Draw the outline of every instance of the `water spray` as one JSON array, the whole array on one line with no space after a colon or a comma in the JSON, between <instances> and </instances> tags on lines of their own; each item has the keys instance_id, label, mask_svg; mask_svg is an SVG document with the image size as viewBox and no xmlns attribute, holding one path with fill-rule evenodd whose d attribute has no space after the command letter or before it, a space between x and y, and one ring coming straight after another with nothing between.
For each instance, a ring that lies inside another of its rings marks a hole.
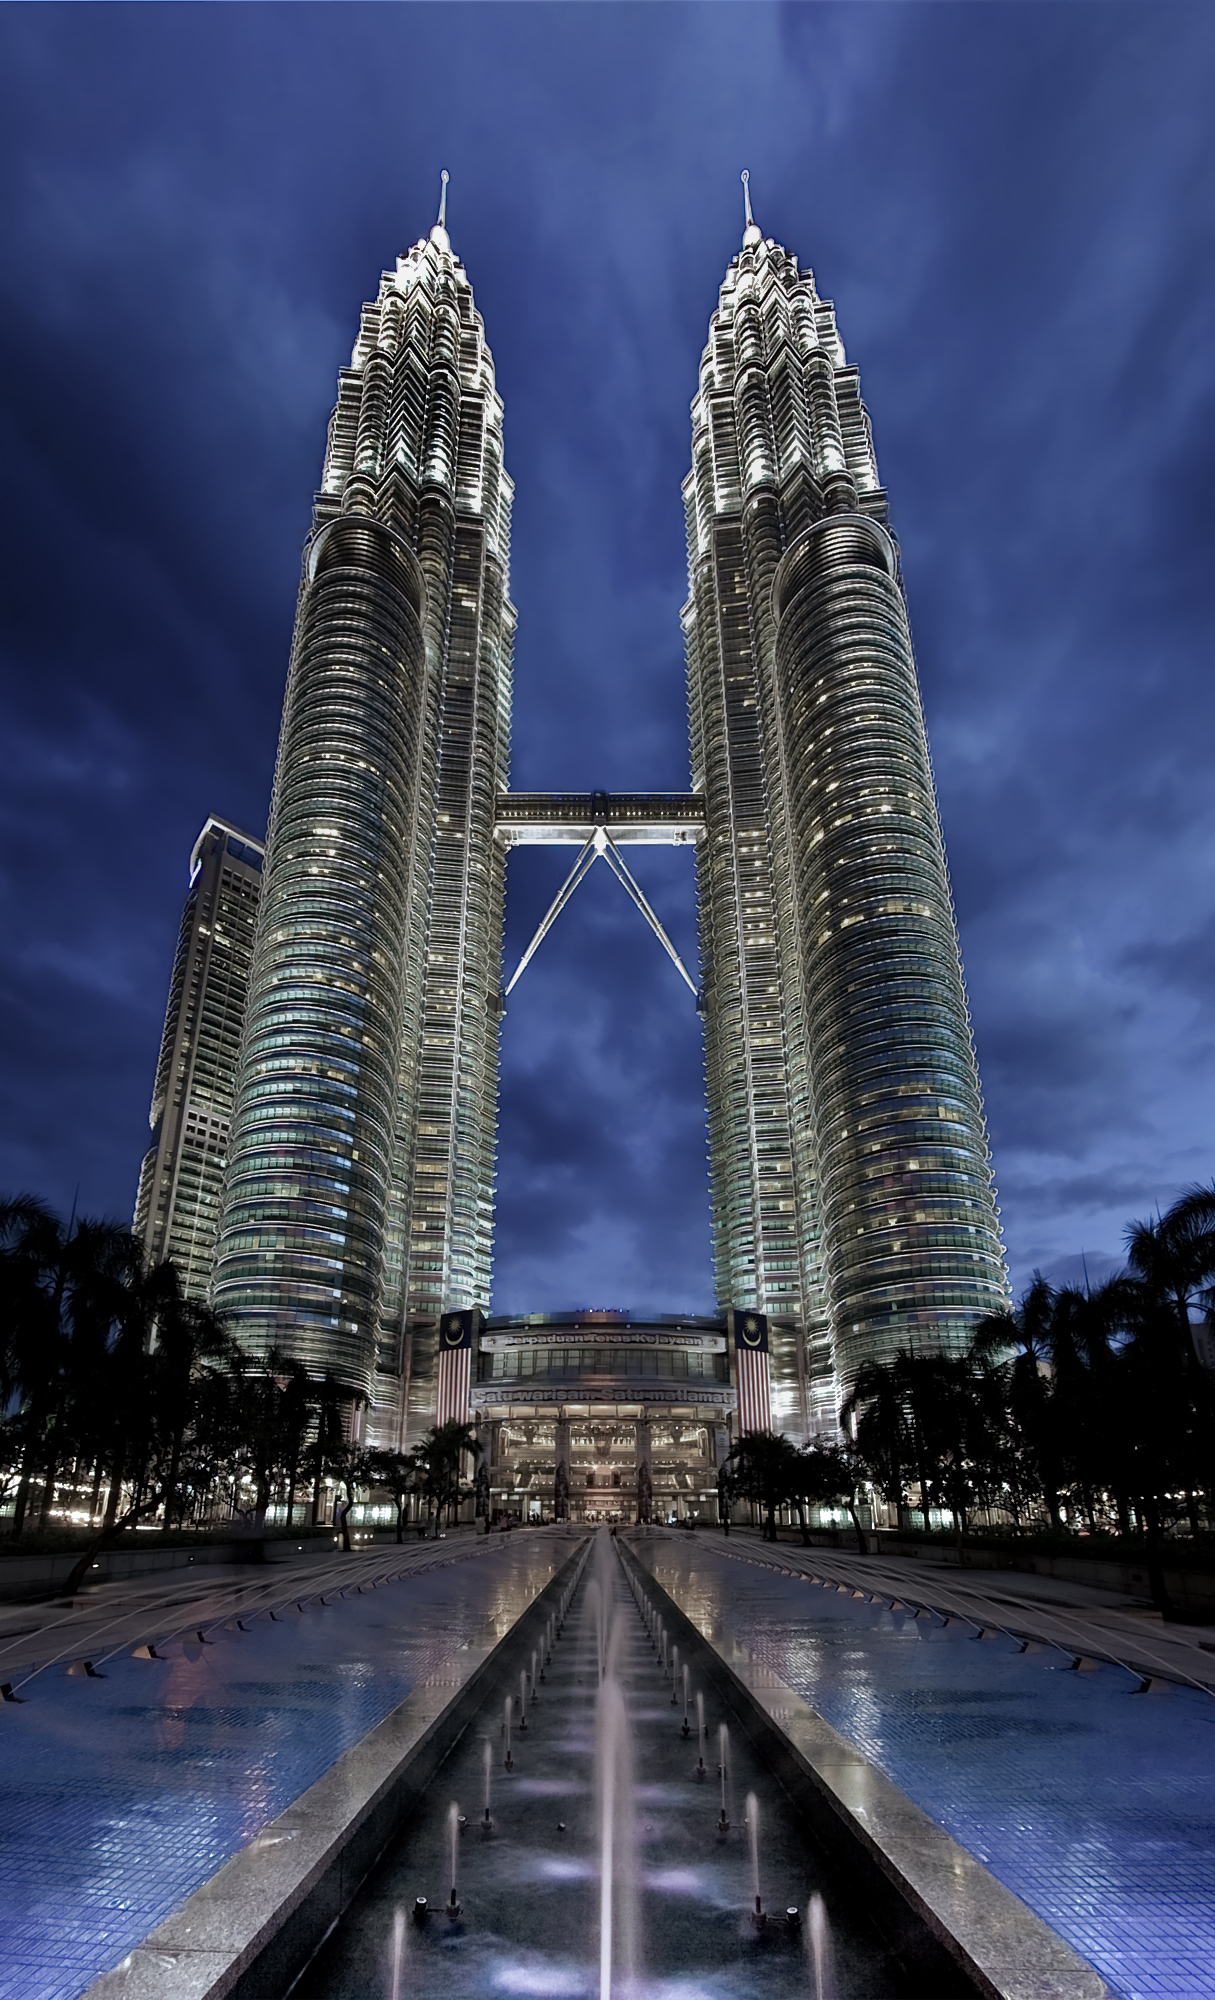
<instances>
[{"instance_id":1,"label":"water spray","mask_svg":"<svg viewBox=\"0 0 1215 2000\"><path fill-rule=\"evenodd\" d=\"M689 1666L685 1663L682 1670L683 1692L683 1709L682 1736L685 1741L690 1738L691 1731L689 1719Z\"/></svg>"},{"instance_id":2,"label":"water spray","mask_svg":"<svg viewBox=\"0 0 1215 2000\"><path fill-rule=\"evenodd\" d=\"M491 1815L491 1785L492 1751L490 1742L487 1738L484 1744L483 1762L484 1766L484 1813L480 1825L482 1836L487 1836L493 1831L493 1823Z\"/></svg>"},{"instance_id":3,"label":"water spray","mask_svg":"<svg viewBox=\"0 0 1215 2000\"><path fill-rule=\"evenodd\" d=\"M398 1908L394 1914L391 2000L401 2000L401 1986L402 1962L404 1951L405 1925L404 1912Z\"/></svg>"},{"instance_id":4,"label":"water spray","mask_svg":"<svg viewBox=\"0 0 1215 2000\"><path fill-rule=\"evenodd\" d=\"M719 1767L721 1806L717 1829L720 1834L728 1832L730 1825L727 1809L728 1754L729 1738L727 1725L723 1722L719 1728Z\"/></svg>"},{"instance_id":5,"label":"water spray","mask_svg":"<svg viewBox=\"0 0 1215 2000\"><path fill-rule=\"evenodd\" d=\"M504 1723L505 1749L504 1768L509 1771L514 1769L511 1747L511 1728L513 1705L512 1695L506 1694L504 1709Z\"/></svg>"},{"instance_id":6,"label":"water spray","mask_svg":"<svg viewBox=\"0 0 1215 2000\"><path fill-rule=\"evenodd\" d=\"M450 1922L456 1922L462 1912L457 1893L458 1853L461 1815L457 1804L453 1802L449 1807L448 1822L450 1873L450 1897L445 1913Z\"/></svg>"},{"instance_id":7,"label":"water spray","mask_svg":"<svg viewBox=\"0 0 1215 2000\"><path fill-rule=\"evenodd\" d=\"M807 1947L814 1974L814 2000L828 2000L828 1957L829 1935L825 1907L821 1896L816 1892L810 1896Z\"/></svg>"},{"instance_id":8,"label":"water spray","mask_svg":"<svg viewBox=\"0 0 1215 2000\"><path fill-rule=\"evenodd\" d=\"M761 1901L758 1846L758 1802L755 1793L748 1793L746 1800L746 1823L748 1828L752 1869L752 1883L754 1902L751 1920L756 1929L764 1928L766 1920Z\"/></svg>"},{"instance_id":9,"label":"water spray","mask_svg":"<svg viewBox=\"0 0 1215 2000\"><path fill-rule=\"evenodd\" d=\"M699 1690L696 1696L697 1720L697 1738L699 1749L696 1777L701 1783L708 1777L703 1755L703 1745L706 1738L706 1731L704 1717L704 1696Z\"/></svg>"},{"instance_id":10,"label":"water spray","mask_svg":"<svg viewBox=\"0 0 1215 2000\"><path fill-rule=\"evenodd\" d=\"M672 1681L672 1688L671 1705L678 1706L679 1650L677 1645L673 1648L671 1677Z\"/></svg>"},{"instance_id":11,"label":"water spray","mask_svg":"<svg viewBox=\"0 0 1215 2000\"><path fill-rule=\"evenodd\" d=\"M527 1700L527 1689L528 1681L526 1668L521 1668L520 1673L520 1710L519 1733L525 1733L527 1729L527 1718L526 1714Z\"/></svg>"}]
</instances>

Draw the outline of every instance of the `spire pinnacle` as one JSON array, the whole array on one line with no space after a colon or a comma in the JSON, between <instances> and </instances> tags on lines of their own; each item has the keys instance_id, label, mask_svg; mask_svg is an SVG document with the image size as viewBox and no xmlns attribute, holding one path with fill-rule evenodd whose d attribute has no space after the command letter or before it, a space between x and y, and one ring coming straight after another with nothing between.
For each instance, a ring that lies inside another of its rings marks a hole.
<instances>
[{"instance_id":1,"label":"spire pinnacle","mask_svg":"<svg viewBox=\"0 0 1215 2000\"><path fill-rule=\"evenodd\" d=\"M749 191L749 170L743 169L741 176L744 196L745 230L743 239L744 247L753 246L761 241L761 233L754 221Z\"/></svg>"},{"instance_id":2,"label":"spire pinnacle","mask_svg":"<svg viewBox=\"0 0 1215 2000\"><path fill-rule=\"evenodd\" d=\"M450 242L446 229L446 206L449 177L447 170L441 170L441 193L437 221L430 234L430 240L441 249L450 249Z\"/></svg>"}]
</instances>

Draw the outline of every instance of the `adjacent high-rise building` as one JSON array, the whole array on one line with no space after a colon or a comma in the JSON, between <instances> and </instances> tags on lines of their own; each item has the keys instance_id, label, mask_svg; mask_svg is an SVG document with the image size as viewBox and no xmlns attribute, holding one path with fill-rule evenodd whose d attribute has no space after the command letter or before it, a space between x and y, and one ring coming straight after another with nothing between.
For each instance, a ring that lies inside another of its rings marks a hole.
<instances>
[{"instance_id":1,"label":"adjacent high-rise building","mask_svg":"<svg viewBox=\"0 0 1215 2000\"><path fill-rule=\"evenodd\" d=\"M847 364L832 305L818 297L812 273L756 227L747 201L744 241L722 284L693 404L693 467L685 486L690 592L685 614L694 790L704 795L708 836L698 850L713 1219L718 1297L777 1316L770 1361L777 1428L834 1426L838 1397L865 1363L907 1348L958 1350L977 1316L1003 1307L1007 1291L975 1054L900 570L856 369Z\"/></svg>"},{"instance_id":2,"label":"adjacent high-rise building","mask_svg":"<svg viewBox=\"0 0 1215 2000\"><path fill-rule=\"evenodd\" d=\"M189 888L181 918L150 1113L153 1141L141 1168L134 1227L150 1261L173 1259L189 1296L206 1298L213 1262L264 850L261 842L212 815L203 826L190 858Z\"/></svg>"},{"instance_id":3,"label":"adjacent high-rise building","mask_svg":"<svg viewBox=\"0 0 1215 2000\"><path fill-rule=\"evenodd\" d=\"M508 579L511 485L503 467L502 404L469 281L440 222L383 276L341 380L301 579L231 1131L212 1296L251 1353L281 1348L342 1379L379 1439L401 1443L464 1398L494 1430L494 1473L542 1494L545 1463L566 1498L633 1451L636 1492L696 1490L722 1458L729 1420L805 1434L834 1427L840 1397L864 1364L906 1347L955 1349L1007 1295L979 1085L900 570L857 378L810 272L755 227L748 205L746 235L721 287L692 408L692 470L685 487L690 589L685 611L693 785L688 796L512 795L508 789L513 614ZM485 1321L490 1292L505 860L519 841L569 842L579 857L537 940L596 857L605 857L675 955L624 863L623 843L689 842L697 853L713 1224L720 1321L688 1324L608 1315L591 1340L573 1320ZM140 1206L149 1218L168 1169L157 1163ZM460 1355L435 1366L440 1317Z\"/></svg>"}]
</instances>

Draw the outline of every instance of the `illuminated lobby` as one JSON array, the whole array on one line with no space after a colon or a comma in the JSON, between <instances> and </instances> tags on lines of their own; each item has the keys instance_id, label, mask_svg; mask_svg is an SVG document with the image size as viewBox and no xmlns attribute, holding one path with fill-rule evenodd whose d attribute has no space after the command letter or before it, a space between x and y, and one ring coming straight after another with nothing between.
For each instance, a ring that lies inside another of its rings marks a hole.
<instances>
[{"instance_id":1,"label":"illuminated lobby","mask_svg":"<svg viewBox=\"0 0 1215 2000\"><path fill-rule=\"evenodd\" d=\"M491 1512L521 1519L608 1522L716 1520L717 1473L730 1449L730 1419L735 1407L725 1318L678 1315L639 1316L619 1311L587 1310L561 1314L491 1317L481 1325L471 1391L472 1418L487 1432Z\"/></svg>"}]
</instances>

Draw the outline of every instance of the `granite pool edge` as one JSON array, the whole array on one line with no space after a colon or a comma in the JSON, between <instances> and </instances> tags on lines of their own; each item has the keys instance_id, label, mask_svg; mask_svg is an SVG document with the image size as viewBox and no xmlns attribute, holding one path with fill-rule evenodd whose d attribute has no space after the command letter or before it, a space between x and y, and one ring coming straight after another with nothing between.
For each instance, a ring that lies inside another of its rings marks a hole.
<instances>
[{"instance_id":1,"label":"granite pool edge","mask_svg":"<svg viewBox=\"0 0 1215 2000\"><path fill-rule=\"evenodd\" d=\"M441 1675L418 1687L245 1847L232 1856L115 1967L89 1984L81 2000L283 2000L342 1914L481 1705L490 1681L529 1654L535 1630L582 1560L586 1544L580 1541L498 1642L457 1653Z\"/></svg>"},{"instance_id":2,"label":"granite pool edge","mask_svg":"<svg viewBox=\"0 0 1215 2000\"><path fill-rule=\"evenodd\" d=\"M651 1566L662 1563L661 1543L646 1538L629 1548L645 1588L658 1595L683 1630L707 1654L719 1685L756 1745L827 1843L842 1833L849 1847L869 1861L871 1887L886 1884L893 1895L877 1896L877 1917L901 1956L921 1957L913 1927L922 1926L974 1993L986 2000L1120 2000L1098 1971L1029 1906L907 1796L858 1747L840 1734L786 1683L691 1616Z\"/></svg>"}]
</instances>

